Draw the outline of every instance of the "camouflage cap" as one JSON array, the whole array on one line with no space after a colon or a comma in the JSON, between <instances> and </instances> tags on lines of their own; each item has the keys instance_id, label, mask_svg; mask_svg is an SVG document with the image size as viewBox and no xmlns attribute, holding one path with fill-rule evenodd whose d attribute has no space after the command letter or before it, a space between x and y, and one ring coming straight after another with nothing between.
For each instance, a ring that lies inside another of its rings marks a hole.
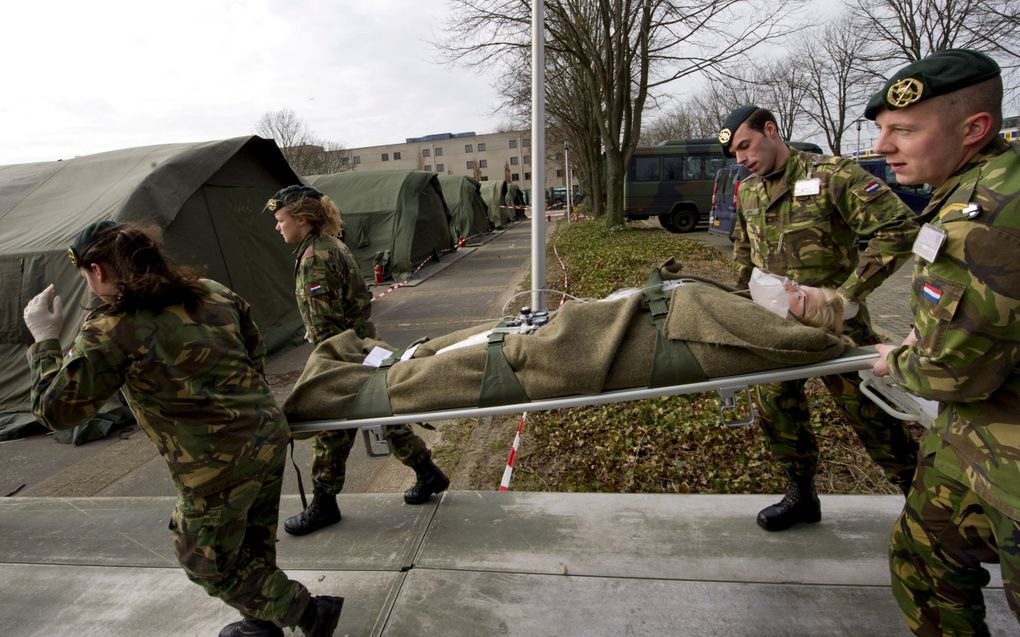
<instances>
[{"instance_id":1,"label":"camouflage cap","mask_svg":"<svg viewBox=\"0 0 1020 637\"><path fill-rule=\"evenodd\" d=\"M1000 75L1000 67L992 58L978 51L967 49L946 49L932 54L902 68L889 78L883 87L871 97L864 112L865 118L875 120L881 108L897 110L928 99L956 91Z\"/></svg>"},{"instance_id":2,"label":"camouflage cap","mask_svg":"<svg viewBox=\"0 0 1020 637\"><path fill-rule=\"evenodd\" d=\"M761 108L756 105L743 105L732 111L724 121L723 126L718 135L718 140L722 147L723 152L726 157L734 157L729 151L729 148L733 135L742 123L747 119L755 112Z\"/></svg>"},{"instance_id":3,"label":"camouflage cap","mask_svg":"<svg viewBox=\"0 0 1020 637\"><path fill-rule=\"evenodd\" d=\"M283 188L276 193L268 201L265 206L265 210L272 212L305 198L320 199L325 195L313 187L300 185L293 185Z\"/></svg>"},{"instance_id":4,"label":"camouflage cap","mask_svg":"<svg viewBox=\"0 0 1020 637\"><path fill-rule=\"evenodd\" d=\"M89 248L107 231L115 228L119 228L122 224L116 221L110 220L104 220L90 224L80 231L73 241L68 249L67 253L70 263L76 268L81 267L82 257Z\"/></svg>"}]
</instances>

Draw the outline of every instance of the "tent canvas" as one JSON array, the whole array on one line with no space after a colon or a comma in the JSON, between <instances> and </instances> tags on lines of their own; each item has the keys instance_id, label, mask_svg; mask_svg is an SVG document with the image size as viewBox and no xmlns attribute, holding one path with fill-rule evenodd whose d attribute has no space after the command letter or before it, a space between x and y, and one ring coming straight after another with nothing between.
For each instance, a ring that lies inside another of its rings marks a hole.
<instances>
[{"instance_id":1,"label":"tent canvas","mask_svg":"<svg viewBox=\"0 0 1020 637\"><path fill-rule=\"evenodd\" d=\"M507 194L507 182L504 180L493 180L480 183L480 192L488 208L489 221L497 228L501 228L514 219L512 210L504 207Z\"/></svg>"},{"instance_id":2,"label":"tent canvas","mask_svg":"<svg viewBox=\"0 0 1020 637\"><path fill-rule=\"evenodd\" d=\"M373 272L376 253L388 253L388 260L383 263L384 274L396 280L406 279L420 263L432 256L453 249L454 240L451 234L450 215L435 173L420 171L353 171L306 177L307 182L330 197L341 210L344 224L344 241L355 255L364 276Z\"/></svg>"},{"instance_id":3,"label":"tent canvas","mask_svg":"<svg viewBox=\"0 0 1020 637\"><path fill-rule=\"evenodd\" d=\"M507 190L504 202L504 209L509 216L510 220L522 219L526 218L525 209L526 202L524 194L518 184L511 182L507 184Z\"/></svg>"},{"instance_id":4,"label":"tent canvas","mask_svg":"<svg viewBox=\"0 0 1020 637\"><path fill-rule=\"evenodd\" d=\"M480 182L466 176L442 175L438 177L441 188L452 218L451 225L455 238L469 237L485 233L489 230L488 207L480 193Z\"/></svg>"},{"instance_id":5,"label":"tent canvas","mask_svg":"<svg viewBox=\"0 0 1020 637\"><path fill-rule=\"evenodd\" d=\"M32 339L22 320L22 307L52 281L62 298L66 318L60 341L68 347L93 299L83 280L67 260L67 248L74 236L90 222L106 219L154 224L162 230L166 248L176 262L201 268L205 275L234 289L252 305L254 317L270 350L298 341L302 325L293 296L293 254L275 231L273 216L261 213L265 201L280 187L300 181L273 141L256 137L242 137L219 141L159 145L119 150L62 161L0 166L0 367L0 438L16 436L18 429L35 421L30 414L30 372L24 354Z\"/></svg>"}]
</instances>

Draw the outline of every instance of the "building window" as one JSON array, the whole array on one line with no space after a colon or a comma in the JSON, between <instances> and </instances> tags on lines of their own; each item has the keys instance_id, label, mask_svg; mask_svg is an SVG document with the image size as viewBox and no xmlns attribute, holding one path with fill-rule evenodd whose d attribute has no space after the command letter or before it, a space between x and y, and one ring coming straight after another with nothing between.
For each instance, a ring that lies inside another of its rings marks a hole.
<instances>
[{"instance_id":1,"label":"building window","mask_svg":"<svg viewBox=\"0 0 1020 637\"><path fill-rule=\"evenodd\" d=\"M478 161L478 165L479 163L479 168L487 168L487 160L483 159Z\"/></svg>"},{"instance_id":2,"label":"building window","mask_svg":"<svg viewBox=\"0 0 1020 637\"><path fill-rule=\"evenodd\" d=\"M512 173L511 176L511 181L519 181L519 174L517 173Z\"/></svg>"},{"instance_id":3,"label":"building window","mask_svg":"<svg viewBox=\"0 0 1020 637\"><path fill-rule=\"evenodd\" d=\"M522 146L526 148L530 147L530 137L527 137L522 140Z\"/></svg>"},{"instance_id":4,"label":"building window","mask_svg":"<svg viewBox=\"0 0 1020 637\"><path fill-rule=\"evenodd\" d=\"M473 151L473 145L471 144L466 144L465 147L465 153L472 153Z\"/></svg>"},{"instance_id":5,"label":"building window","mask_svg":"<svg viewBox=\"0 0 1020 637\"><path fill-rule=\"evenodd\" d=\"M427 149L422 149L422 157L430 157L430 149L429 149L425 148Z\"/></svg>"},{"instance_id":6,"label":"building window","mask_svg":"<svg viewBox=\"0 0 1020 637\"><path fill-rule=\"evenodd\" d=\"M475 165L475 161L473 160L469 160L467 161L466 162L466 168L470 170L470 169L474 169Z\"/></svg>"},{"instance_id":7,"label":"building window","mask_svg":"<svg viewBox=\"0 0 1020 637\"><path fill-rule=\"evenodd\" d=\"M445 165L443 164L436 164L436 172L442 174L445 170Z\"/></svg>"},{"instance_id":8,"label":"building window","mask_svg":"<svg viewBox=\"0 0 1020 637\"><path fill-rule=\"evenodd\" d=\"M523 163L526 164L530 164L530 156L528 155L524 155L523 158Z\"/></svg>"},{"instance_id":9,"label":"building window","mask_svg":"<svg viewBox=\"0 0 1020 637\"><path fill-rule=\"evenodd\" d=\"M353 164L357 165L361 163L361 159L360 156L354 156L353 159Z\"/></svg>"},{"instance_id":10,"label":"building window","mask_svg":"<svg viewBox=\"0 0 1020 637\"><path fill-rule=\"evenodd\" d=\"M557 169L555 175L557 178L563 177L563 170L561 169Z\"/></svg>"},{"instance_id":11,"label":"building window","mask_svg":"<svg viewBox=\"0 0 1020 637\"><path fill-rule=\"evenodd\" d=\"M442 147L436 147L435 150L435 156L441 156L443 155L443 151Z\"/></svg>"},{"instance_id":12,"label":"building window","mask_svg":"<svg viewBox=\"0 0 1020 637\"><path fill-rule=\"evenodd\" d=\"M423 166L423 170L427 172L431 172L432 171L432 167L431 164L429 164Z\"/></svg>"},{"instance_id":13,"label":"building window","mask_svg":"<svg viewBox=\"0 0 1020 637\"><path fill-rule=\"evenodd\" d=\"M483 176L485 175L481 176L480 177L480 181L488 181L488 176Z\"/></svg>"},{"instance_id":14,"label":"building window","mask_svg":"<svg viewBox=\"0 0 1020 637\"><path fill-rule=\"evenodd\" d=\"M350 156L346 155L342 155L341 157L341 161L342 165L347 165L349 164L351 160Z\"/></svg>"},{"instance_id":15,"label":"building window","mask_svg":"<svg viewBox=\"0 0 1020 637\"><path fill-rule=\"evenodd\" d=\"M508 143L510 149L511 148L517 148L517 140L515 139L510 139Z\"/></svg>"},{"instance_id":16,"label":"building window","mask_svg":"<svg viewBox=\"0 0 1020 637\"><path fill-rule=\"evenodd\" d=\"M526 172L525 171L524 176L525 181L527 181L531 179L531 174L530 172Z\"/></svg>"},{"instance_id":17,"label":"building window","mask_svg":"<svg viewBox=\"0 0 1020 637\"><path fill-rule=\"evenodd\" d=\"M401 152L397 151L393 153L393 158L395 161L401 159Z\"/></svg>"},{"instance_id":18,"label":"building window","mask_svg":"<svg viewBox=\"0 0 1020 637\"><path fill-rule=\"evenodd\" d=\"M479 143L478 142L477 147L478 152L482 152L486 151L486 144L484 143Z\"/></svg>"},{"instance_id":19,"label":"building window","mask_svg":"<svg viewBox=\"0 0 1020 637\"><path fill-rule=\"evenodd\" d=\"M389 154L387 153L382 153L381 156L381 161L385 162L388 161L389 161Z\"/></svg>"},{"instance_id":20,"label":"building window","mask_svg":"<svg viewBox=\"0 0 1020 637\"><path fill-rule=\"evenodd\" d=\"M512 156L510 159L510 164L513 165L518 165L519 163L519 158L516 156Z\"/></svg>"}]
</instances>

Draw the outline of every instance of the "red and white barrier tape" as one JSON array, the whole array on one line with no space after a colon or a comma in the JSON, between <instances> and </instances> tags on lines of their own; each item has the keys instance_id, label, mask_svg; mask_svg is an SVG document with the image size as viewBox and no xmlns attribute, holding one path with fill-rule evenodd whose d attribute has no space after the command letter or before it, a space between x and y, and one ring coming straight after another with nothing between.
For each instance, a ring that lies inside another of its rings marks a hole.
<instances>
[{"instance_id":1,"label":"red and white barrier tape","mask_svg":"<svg viewBox=\"0 0 1020 637\"><path fill-rule=\"evenodd\" d=\"M508 491L517 452L520 444L521 436L527 412L523 412L519 424L501 481L498 491Z\"/></svg>"}]
</instances>

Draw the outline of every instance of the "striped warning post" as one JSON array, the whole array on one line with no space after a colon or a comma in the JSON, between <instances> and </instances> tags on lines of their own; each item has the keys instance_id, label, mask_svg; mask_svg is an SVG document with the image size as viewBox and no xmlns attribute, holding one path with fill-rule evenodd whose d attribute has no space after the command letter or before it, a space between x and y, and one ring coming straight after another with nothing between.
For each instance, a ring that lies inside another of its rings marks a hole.
<instances>
[{"instance_id":1,"label":"striped warning post","mask_svg":"<svg viewBox=\"0 0 1020 637\"><path fill-rule=\"evenodd\" d=\"M501 481L498 491L506 491L508 490L517 452L520 444L521 435L527 414L525 411L521 417L518 427Z\"/></svg>"}]
</instances>

